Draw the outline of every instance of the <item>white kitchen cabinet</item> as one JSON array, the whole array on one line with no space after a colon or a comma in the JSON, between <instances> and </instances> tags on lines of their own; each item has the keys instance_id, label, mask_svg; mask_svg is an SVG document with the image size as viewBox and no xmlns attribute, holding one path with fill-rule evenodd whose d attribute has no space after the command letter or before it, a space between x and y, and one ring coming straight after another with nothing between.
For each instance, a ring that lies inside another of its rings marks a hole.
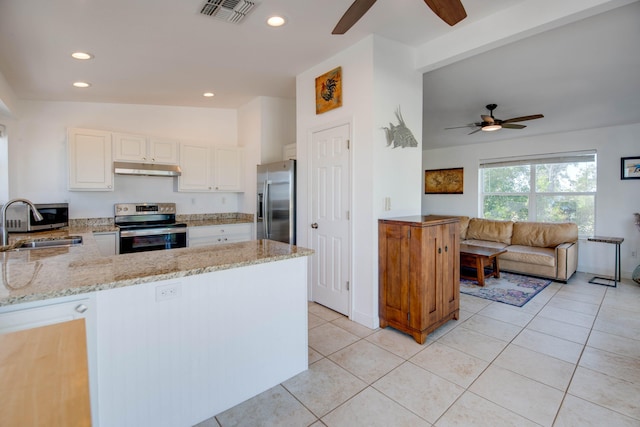
<instances>
[{"instance_id":1,"label":"white kitchen cabinet","mask_svg":"<svg viewBox=\"0 0 640 427\"><path fill-rule=\"evenodd\" d=\"M251 240L252 232L252 224L248 223L244 224L232 224L205 226L188 227L188 247L196 247L246 241Z\"/></svg>"},{"instance_id":2,"label":"white kitchen cabinet","mask_svg":"<svg viewBox=\"0 0 640 427\"><path fill-rule=\"evenodd\" d=\"M244 153L242 149L237 147L214 147L214 182L213 184L215 191L243 192L244 164Z\"/></svg>"},{"instance_id":3,"label":"white kitchen cabinet","mask_svg":"<svg viewBox=\"0 0 640 427\"><path fill-rule=\"evenodd\" d=\"M212 191L211 182L211 147L181 143L180 146L180 166L182 170L182 174L178 179L178 191L191 192L201 192Z\"/></svg>"},{"instance_id":4,"label":"white kitchen cabinet","mask_svg":"<svg viewBox=\"0 0 640 427\"><path fill-rule=\"evenodd\" d=\"M118 245L118 233L114 231L115 232L94 232L93 235L101 255L105 256L109 256L118 254L119 250Z\"/></svg>"},{"instance_id":5,"label":"white kitchen cabinet","mask_svg":"<svg viewBox=\"0 0 640 427\"><path fill-rule=\"evenodd\" d=\"M40 301L36 304L21 304L2 307L2 311L0 311L0 333L6 333L63 322L86 317L90 309L94 303L91 299L84 297L76 298L76 299L61 302L55 299Z\"/></svg>"},{"instance_id":6,"label":"white kitchen cabinet","mask_svg":"<svg viewBox=\"0 0 640 427\"><path fill-rule=\"evenodd\" d=\"M292 144L285 145L283 148L283 159L284 161L289 160L295 160L297 155L297 148L296 143L292 143Z\"/></svg>"},{"instance_id":7,"label":"white kitchen cabinet","mask_svg":"<svg viewBox=\"0 0 640 427\"><path fill-rule=\"evenodd\" d=\"M98 403L97 364L96 309L95 293L85 294L6 306L0 307L0 334L24 330L79 319L85 319L87 355L89 367L90 395L92 418L92 425L98 426Z\"/></svg>"},{"instance_id":8,"label":"white kitchen cabinet","mask_svg":"<svg viewBox=\"0 0 640 427\"><path fill-rule=\"evenodd\" d=\"M112 165L112 134L106 131L70 128L67 137L68 173L68 189L72 191L113 191L114 176Z\"/></svg>"},{"instance_id":9,"label":"white kitchen cabinet","mask_svg":"<svg viewBox=\"0 0 640 427\"><path fill-rule=\"evenodd\" d=\"M114 147L114 161L121 161L166 164L178 164L178 142L174 140L133 134L113 133Z\"/></svg>"},{"instance_id":10,"label":"white kitchen cabinet","mask_svg":"<svg viewBox=\"0 0 640 427\"><path fill-rule=\"evenodd\" d=\"M187 192L244 192L243 184L244 168L243 169L244 158L243 149L236 147L211 147L182 143L180 147L180 165L182 173L178 180L178 191Z\"/></svg>"}]
</instances>

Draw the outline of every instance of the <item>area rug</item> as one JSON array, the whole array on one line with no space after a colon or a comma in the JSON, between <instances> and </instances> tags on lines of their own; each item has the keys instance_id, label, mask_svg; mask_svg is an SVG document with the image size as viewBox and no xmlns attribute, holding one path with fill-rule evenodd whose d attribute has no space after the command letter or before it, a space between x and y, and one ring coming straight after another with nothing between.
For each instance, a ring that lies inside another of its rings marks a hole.
<instances>
[{"instance_id":1,"label":"area rug","mask_svg":"<svg viewBox=\"0 0 640 427\"><path fill-rule=\"evenodd\" d=\"M460 279L460 292L464 294L499 302L519 307L523 306L536 295L551 283L551 280L532 277L512 273L500 272L500 278L491 277L485 280L485 287L479 286L476 281L464 279Z\"/></svg>"}]
</instances>

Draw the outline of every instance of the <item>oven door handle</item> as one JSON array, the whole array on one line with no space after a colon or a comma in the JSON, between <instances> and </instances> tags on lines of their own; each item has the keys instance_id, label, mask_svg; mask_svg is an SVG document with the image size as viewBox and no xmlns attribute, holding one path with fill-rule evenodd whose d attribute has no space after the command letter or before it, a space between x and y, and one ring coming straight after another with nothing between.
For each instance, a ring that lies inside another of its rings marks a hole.
<instances>
[{"instance_id":1,"label":"oven door handle","mask_svg":"<svg viewBox=\"0 0 640 427\"><path fill-rule=\"evenodd\" d=\"M159 228L139 230L120 230L120 237L136 237L140 236L161 235L179 234L183 234L187 232L187 227L167 227L163 228Z\"/></svg>"}]
</instances>

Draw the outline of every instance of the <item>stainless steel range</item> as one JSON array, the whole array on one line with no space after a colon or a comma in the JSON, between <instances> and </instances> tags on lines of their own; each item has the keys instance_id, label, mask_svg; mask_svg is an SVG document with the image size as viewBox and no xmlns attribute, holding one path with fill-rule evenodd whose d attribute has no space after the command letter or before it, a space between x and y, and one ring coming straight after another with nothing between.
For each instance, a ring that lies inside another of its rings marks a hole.
<instances>
[{"instance_id":1,"label":"stainless steel range","mask_svg":"<svg viewBox=\"0 0 640 427\"><path fill-rule=\"evenodd\" d=\"M187 228L186 224L175 223L176 203L135 203L133 204L116 204L114 208L115 212L114 222L120 228L120 254L187 247Z\"/></svg>"}]
</instances>

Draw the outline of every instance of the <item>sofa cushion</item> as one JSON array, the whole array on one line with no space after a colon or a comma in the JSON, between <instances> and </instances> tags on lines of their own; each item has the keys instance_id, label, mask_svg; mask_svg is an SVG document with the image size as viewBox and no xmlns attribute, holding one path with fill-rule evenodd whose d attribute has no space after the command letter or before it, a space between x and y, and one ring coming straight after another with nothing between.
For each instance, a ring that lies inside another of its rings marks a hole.
<instances>
[{"instance_id":1,"label":"sofa cushion","mask_svg":"<svg viewBox=\"0 0 640 427\"><path fill-rule=\"evenodd\" d=\"M506 248L507 252L499 256L499 260L506 260L519 262L529 264L533 264L554 267L556 264L555 250L551 248L534 247L517 245L511 245Z\"/></svg>"},{"instance_id":2,"label":"sofa cushion","mask_svg":"<svg viewBox=\"0 0 640 427\"><path fill-rule=\"evenodd\" d=\"M462 244L466 244L475 246L479 246L492 248L497 249L503 249L508 247L508 245L500 242L495 242L491 241L467 239L468 240L461 241Z\"/></svg>"},{"instance_id":3,"label":"sofa cushion","mask_svg":"<svg viewBox=\"0 0 640 427\"><path fill-rule=\"evenodd\" d=\"M466 234L466 239L471 240L481 240L505 243L507 245L511 244L511 237L514 223L511 221L500 221L476 218L472 218L469 222L468 228Z\"/></svg>"},{"instance_id":4,"label":"sofa cushion","mask_svg":"<svg viewBox=\"0 0 640 427\"><path fill-rule=\"evenodd\" d=\"M456 216L454 217L459 219L460 234L460 238L461 240L465 240L468 227L470 219L468 216Z\"/></svg>"},{"instance_id":5,"label":"sofa cushion","mask_svg":"<svg viewBox=\"0 0 640 427\"><path fill-rule=\"evenodd\" d=\"M578 229L576 223L552 223L530 222L516 222L513 226L513 234L510 242L515 245L548 248L552 248L564 243L575 242L578 238Z\"/></svg>"}]
</instances>

